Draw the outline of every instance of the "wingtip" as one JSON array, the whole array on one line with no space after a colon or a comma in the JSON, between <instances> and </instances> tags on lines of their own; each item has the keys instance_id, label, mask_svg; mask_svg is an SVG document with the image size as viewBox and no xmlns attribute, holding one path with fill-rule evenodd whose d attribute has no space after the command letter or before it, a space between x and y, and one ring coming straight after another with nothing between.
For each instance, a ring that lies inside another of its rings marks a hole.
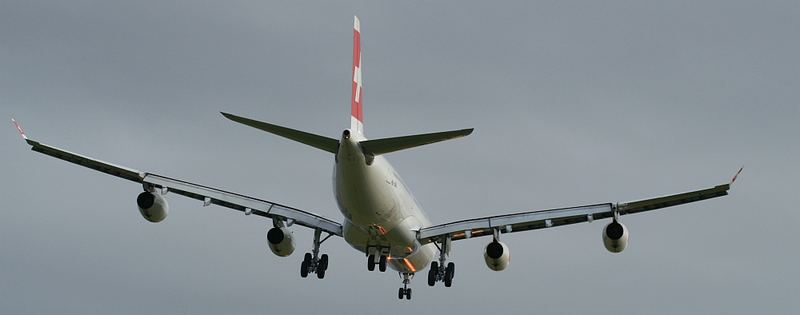
<instances>
[{"instance_id":1,"label":"wingtip","mask_svg":"<svg viewBox=\"0 0 800 315\"><path fill-rule=\"evenodd\" d=\"M732 178L729 184L729 185L733 185L736 180L743 170L743 167L745 166L741 166L740 168Z\"/></svg>"},{"instance_id":2,"label":"wingtip","mask_svg":"<svg viewBox=\"0 0 800 315\"><path fill-rule=\"evenodd\" d=\"M12 117L11 120L14 126L15 126L19 133L22 139L27 141L28 139L23 129L20 124L16 121L16 119Z\"/></svg>"}]
</instances>

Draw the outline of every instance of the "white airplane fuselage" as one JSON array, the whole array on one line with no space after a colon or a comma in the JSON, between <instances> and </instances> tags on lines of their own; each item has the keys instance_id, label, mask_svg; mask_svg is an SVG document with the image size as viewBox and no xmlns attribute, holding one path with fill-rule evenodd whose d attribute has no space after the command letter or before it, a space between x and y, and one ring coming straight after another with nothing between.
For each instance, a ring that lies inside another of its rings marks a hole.
<instances>
[{"instance_id":1,"label":"white airplane fuselage","mask_svg":"<svg viewBox=\"0 0 800 315\"><path fill-rule=\"evenodd\" d=\"M438 253L438 249L432 244L421 245L417 240L416 231L423 227L429 226L430 222L403 181L386 159L382 156L376 156L369 164L359 145L359 141L366 140L361 134L347 130L343 133L335 163L333 185L338 207L344 216L343 225L343 235L346 242L356 249L367 254L384 255L388 256L388 266L400 272L415 273L425 268Z\"/></svg>"}]
</instances>

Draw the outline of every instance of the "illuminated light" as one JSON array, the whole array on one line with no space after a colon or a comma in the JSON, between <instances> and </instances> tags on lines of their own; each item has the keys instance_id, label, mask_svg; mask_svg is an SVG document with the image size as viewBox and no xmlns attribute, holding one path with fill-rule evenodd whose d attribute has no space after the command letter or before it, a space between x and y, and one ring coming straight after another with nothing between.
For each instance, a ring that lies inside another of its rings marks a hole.
<instances>
[{"instance_id":1,"label":"illuminated light","mask_svg":"<svg viewBox=\"0 0 800 315\"><path fill-rule=\"evenodd\" d=\"M403 261L407 268L411 270L411 272L416 272L416 268L411 264L409 260L404 258Z\"/></svg>"},{"instance_id":2,"label":"illuminated light","mask_svg":"<svg viewBox=\"0 0 800 315\"><path fill-rule=\"evenodd\" d=\"M377 226L378 230L378 232L382 235L386 235L387 233L386 229L382 226Z\"/></svg>"}]
</instances>

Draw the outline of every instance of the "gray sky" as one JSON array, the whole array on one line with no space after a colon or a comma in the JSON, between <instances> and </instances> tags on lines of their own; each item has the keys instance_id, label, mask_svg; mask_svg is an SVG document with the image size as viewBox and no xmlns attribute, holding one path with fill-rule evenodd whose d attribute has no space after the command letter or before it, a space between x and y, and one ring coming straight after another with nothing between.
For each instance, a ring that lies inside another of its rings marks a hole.
<instances>
[{"instance_id":1,"label":"gray sky","mask_svg":"<svg viewBox=\"0 0 800 315\"><path fill-rule=\"evenodd\" d=\"M414 300L400 303L395 296L401 280L393 273L368 273L363 256L337 238L322 247L332 258L326 280L299 278L301 254L310 249L312 231L297 228L298 252L287 259L273 256L264 244L267 221L172 195L170 218L159 224L146 223L135 208L137 185L29 151L10 125L0 134L3 214L0 224L0 313L237 314L290 312L311 314L374 311L385 313L432 312L475 313L522 311L555 314L797 313L800 271L796 243L800 218L796 191L800 98L800 4L794 1L526 1L508 3L452 1L332 2L208 1L0 1L0 113L22 121L31 138L127 166L278 201L340 219L331 191L332 155L230 122L217 113L221 110L331 136L348 127L352 14L362 18L365 131L371 138L470 127L477 131L464 139L389 155L434 222L526 210L601 202L620 202L724 184L742 163L746 169L729 197L622 218L632 233L629 248L616 256L605 251L600 238L605 221L504 236L513 256L509 269L499 273L485 267L482 256L485 238L456 243L452 257L459 269L452 288L428 287L422 276L412 282Z\"/></svg>"}]
</instances>

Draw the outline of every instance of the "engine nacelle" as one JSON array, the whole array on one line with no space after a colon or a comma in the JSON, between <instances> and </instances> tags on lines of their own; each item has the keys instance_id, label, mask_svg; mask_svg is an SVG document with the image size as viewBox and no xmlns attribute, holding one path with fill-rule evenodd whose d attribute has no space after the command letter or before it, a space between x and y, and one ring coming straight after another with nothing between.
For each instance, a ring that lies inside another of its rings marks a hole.
<instances>
[{"instance_id":1,"label":"engine nacelle","mask_svg":"<svg viewBox=\"0 0 800 315\"><path fill-rule=\"evenodd\" d=\"M141 214L147 221L157 223L155 222L160 222L167 217L169 208L167 201L159 194L151 192L143 192L137 196L137 205Z\"/></svg>"},{"instance_id":2,"label":"engine nacelle","mask_svg":"<svg viewBox=\"0 0 800 315\"><path fill-rule=\"evenodd\" d=\"M508 247L504 243L497 241L493 241L487 245L484 252L484 256L486 264L491 270L497 271L501 271L505 269L508 265L510 261L510 252Z\"/></svg>"},{"instance_id":3,"label":"engine nacelle","mask_svg":"<svg viewBox=\"0 0 800 315\"><path fill-rule=\"evenodd\" d=\"M271 251L276 255L281 257L285 257L291 255L295 249L292 232L288 229L284 227L275 227L268 230L267 235L267 242Z\"/></svg>"},{"instance_id":4,"label":"engine nacelle","mask_svg":"<svg viewBox=\"0 0 800 315\"><path fill-rule=\"evenodd\" d=\"M603 231L603 242L607 250L613 253L618 253L623 251L626 247L628 242L629 234L627 228L621 223L615 220L614 220L605 227Z\"/></svg>"}]
</instances>

